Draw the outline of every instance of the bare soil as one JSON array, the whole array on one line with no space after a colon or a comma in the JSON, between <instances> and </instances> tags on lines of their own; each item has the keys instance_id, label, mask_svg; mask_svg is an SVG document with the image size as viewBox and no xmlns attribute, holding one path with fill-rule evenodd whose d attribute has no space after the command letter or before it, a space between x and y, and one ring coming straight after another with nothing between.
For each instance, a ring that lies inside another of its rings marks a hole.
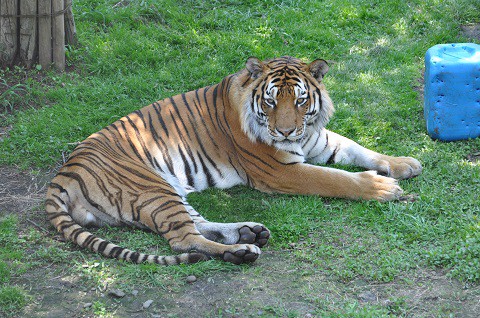
<instances>
[{"instance_id":1,"label":"bare soil","mask_svg":"<svg viewBox=\"0 0 480 318\"><path fill-rule=\"evenodd\" d=\"M78 277L74 276L62 265L54 264L33 267L24 274L13 279L12 283L20 286L32 296L20 317L93 317L90 305L99 300L117 317L245 317L256 316L279 317L293 316L298 317L313 317L320 311L329 311L345 313L345 304L353 304L359 307L377 306L387 308L391 314L412 317L437 317L451 314L456 317L477 317L480 310L480 286L467 288L458 281L450 278L441 270L419 268L415 271L406 273L392 282L386 283L365 280L360 278L347 282L338 281L334 276L322 271L318 271L308 263L302 263L295 259L290 250L271 250L267 247L261 257L252 265L255 270L214 273L201 278L194 282L180 284L175 287L154 288L143 286L134 286L139 293L135 295L125 289L126 296L119 298L109 296L107 290L89 289ZM0 216L13 213L18 215L21 225L20 235L29 231L33 226L45 235L55 237L55 232L46 219L42 206L47 183L54 174L50 172L33 174L10 167L0 167ZM154 300L148 308L142 308L146 300Z\"/></svg>"},{"instance_id":2,"label":"bare soil","mask_svg":"<svg viewBox=\"0 0 480 318\"><path fill-rule=\"evenodd\" d=\"M474 23L470 24L462 25L461 28L462 35L466 36L469 40L475 40L480 41L480 23Z\"/></svg>"}]
</instances>

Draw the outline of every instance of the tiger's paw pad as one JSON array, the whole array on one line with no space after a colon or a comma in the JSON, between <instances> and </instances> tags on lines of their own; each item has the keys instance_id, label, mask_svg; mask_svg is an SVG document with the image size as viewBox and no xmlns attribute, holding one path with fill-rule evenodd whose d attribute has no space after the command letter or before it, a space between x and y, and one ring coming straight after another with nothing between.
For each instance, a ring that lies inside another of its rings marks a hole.
<instances>
[{"instance_id":1,"label":"tiger's paw pad","mask_svg":"<svg viewBox=\"0 0 480 318\"><path fill-rule=\"evenodd\" d=\"M259 247L262 247L266 245L270 236L269 230L265 227L261 225L256 225L252 227L244 226L239 229L240 238L237 243L244 244L253 244Z\"/></svg>"},{"instance_id":2,"label":"tiger's paw pad","mask_svg":"<svg viewBox=\"0 0 480 318\"><path fill-rule=\"evenodd\" d=\"M261 253L258 247L254 246L253 247L255 248L248 248L247 244L247 248L243 248L236 251L228 251L224 252L223 256L223 260L234 264L237 265L244 263L250 263L255 261Z\"/></svg>"}]
</instances>

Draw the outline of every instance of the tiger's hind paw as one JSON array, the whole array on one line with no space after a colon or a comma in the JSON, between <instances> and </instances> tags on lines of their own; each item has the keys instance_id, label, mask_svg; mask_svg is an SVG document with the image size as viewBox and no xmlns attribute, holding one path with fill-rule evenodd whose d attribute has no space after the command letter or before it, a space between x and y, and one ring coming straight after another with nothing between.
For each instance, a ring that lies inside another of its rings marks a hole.
<instances>
[{"instance_id":1,"label":"tiger's hind paw","mask_svg":"<svg viewBox=\"0 0 480 318\"><path fill-rule=\"evenodd\" d=\"M244 245L242 244L238 250L234 251L225 251L222 258L225 261L230 262L237 265L244 263L250 263L255 261L261 253L260 249L257 246L249 244Z\"/></svg>"},{"instance_id":2,"label":"tiger's hind paw","mask_svg":"<svg viewBox=\"0 0 480 318\"><path fill-rule=\"evenodd\" d=\"M262 225L256 225L252 227L246 225L239 229L240 238L237 243L242 244L253 244L259 247L262 247L266 245L270 236L270 233L268 229Z\"/></svg>"}]
</instances>

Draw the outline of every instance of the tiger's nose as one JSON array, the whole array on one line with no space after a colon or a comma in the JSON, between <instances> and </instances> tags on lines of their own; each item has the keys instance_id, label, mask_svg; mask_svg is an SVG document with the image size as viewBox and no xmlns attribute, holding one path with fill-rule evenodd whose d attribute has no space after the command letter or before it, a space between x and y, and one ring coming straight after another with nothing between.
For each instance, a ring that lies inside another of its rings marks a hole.
<instances>
[{"instance_id":1,"label":"tiger's nose","mask_svg":"<svg viewBox=\"0 0 480 318\"><path fill-rule=\"evenodd\" d=\"M285 137L287 137L291 135L296 129L295 127L290 127L288 128L276 128L277 132L284 136Z\"/></svg>"}]
</instances>

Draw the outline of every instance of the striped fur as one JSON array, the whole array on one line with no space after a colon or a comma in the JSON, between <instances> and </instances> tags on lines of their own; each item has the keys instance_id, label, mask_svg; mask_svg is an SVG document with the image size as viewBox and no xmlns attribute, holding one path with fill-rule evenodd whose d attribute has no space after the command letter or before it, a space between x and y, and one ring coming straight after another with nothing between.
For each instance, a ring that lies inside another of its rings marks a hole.
<instances>
[{"instance_id":1,"label":"striped fur","mask_svg":"<svg viewBox=\"0 0 480 318\"><path fill-rule=\"evenodd\" d=\"M308 64L291 57L282 57L264 62L250 57L244 70L223 79L219 84L203 88L156 102L124 117L89 137L78 146L50 184L47 195L46 208L49 220L68 240L105 256L138 263L147 262L162 264L190 263L215 257L237 264L254 261L260 254L260 248L266 244L270 235L265 226L254 222L224 223L208 222L185 201L190 191L200 191L209 187L227 188L239 184L245 184L266 192L294 193L360 199L392 200L400 195L401 190L394 178L409 178L421 173L421 165L413 158L382 155L362 147L350 140L324 128L333 112L333 105L322 82L329 65L321 59ZM150 230L163 236L174 250L183 253L175 256L156 256L135 252L106 241L89 232L87 226L132 226ZM383 176L371 171L354 173L307 163L338 163L355 164L388 175Z\"/></svg>"}]
</instances>

